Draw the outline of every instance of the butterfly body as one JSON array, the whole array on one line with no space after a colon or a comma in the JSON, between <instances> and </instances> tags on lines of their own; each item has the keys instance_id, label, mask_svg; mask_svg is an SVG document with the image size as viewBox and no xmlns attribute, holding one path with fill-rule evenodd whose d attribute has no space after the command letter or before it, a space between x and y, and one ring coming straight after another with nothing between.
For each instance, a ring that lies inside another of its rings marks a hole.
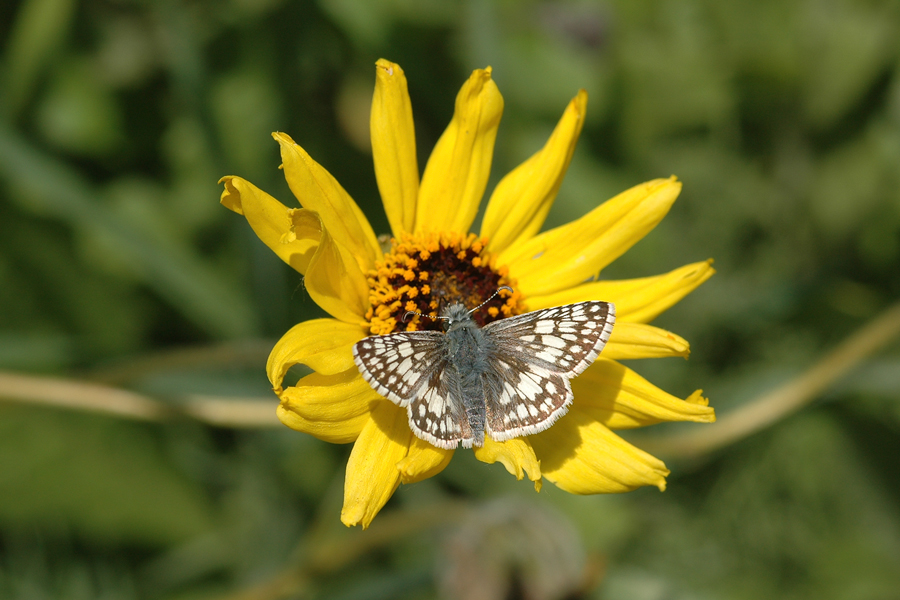
<instances>
[{"instance_id":1,"label":"butterfly body","mask_svg":"<svg viewBox=\"0 0 900 600\"><path fill-rule=\"evenodd\" d=\"M453 382L457 382L458 393L452 395L461 399L473 438L473 445L480 447L483 443L484 427L486 416L486 401L485 378L490 369L489 360L494 354L494 348L491 340L477 324L463 305L457 303L450 306L447 311L448 325L446 334L441 339L441 343L446 349L444 353L448 358L447 368L452 369L456 375L448 378L448 384L453 388Z\"/></svg>"},{"instance_id":2,"label":"butterfly body","mask_svg":"<svg viewBox=\"0 0 900 600\"><path fill-rule=\"evenodd\" d=\"M485 433L497 442L544 431L567 412L573 398L569 381L593 362L608 339L615 319L614 306L606 302L590 301L517 315L479 327L463 304L453 303L441 315L447 322L445 333L430 331L404 332L365 338L353 347L354 359L364 379L378 392L399 406L407 408L410 426L416 436L441 448L483 446Z\"/></svg>"}]
</instances>

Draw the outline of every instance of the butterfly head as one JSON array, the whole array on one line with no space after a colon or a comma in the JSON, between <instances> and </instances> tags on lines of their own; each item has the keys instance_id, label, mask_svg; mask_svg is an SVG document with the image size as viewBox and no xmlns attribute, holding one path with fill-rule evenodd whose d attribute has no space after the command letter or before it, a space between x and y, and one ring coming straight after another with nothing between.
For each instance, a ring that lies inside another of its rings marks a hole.
<instances>
[{"instance_id":1,"label":"butterfly head","mask_svg":"<svg viewBox=\"0 0 900 600\"><path fill-rule=\"evenodd\" d=\"M514 290L508 286L503 286L499 288L486 300L473 309L467 309L463 304L456 302L444 309L441 319L446 319L445 330L448 332L465 327L478 327L471 315L480 309L501 292L505 291L512 294Z\"/></svg>"},{"instance_id":2,"label":"butterfly head","mask_svg":"<svg viewBox=\"0 0 900 600\"><path fill-rule=\"evenodd\" d=\"M508 286L502 286L486 300L476 307L472 309L467 309L465 305L457 301L443 308L441 316L434 317L413 311L408 311L403 318L404 323L410 315L416 315L432 319L444 321L444 330L448 332L465 327L478 327L471 315L480 309L496 296L502 291L506 291L512 295L513 289Z\"/></svg>"},{"instance_id":3,"label":"butterfly head","mask_svg":"<svg viewBox=\"0 0 900 600\"><path fill-rule=\"evenodd\" d=\"M447 332L452 331L473 322L471 315L471 311L460 303L456 302L446 307L441 318L445 320L444 327Z\"/></svg>"}]
</instances>

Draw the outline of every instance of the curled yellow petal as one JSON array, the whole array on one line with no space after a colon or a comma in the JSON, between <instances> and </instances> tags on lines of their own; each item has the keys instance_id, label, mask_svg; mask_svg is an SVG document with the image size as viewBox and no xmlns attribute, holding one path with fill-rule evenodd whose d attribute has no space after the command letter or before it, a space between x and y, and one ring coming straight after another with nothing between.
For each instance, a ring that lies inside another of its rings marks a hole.
<instances>
[{"instance_id":1,"label":"curled yellow petal","mask_svg":"<svg viewBox=\"0 0 900 600\"><path fill-rule=\"evenodd\" d=\"M584 122L588 94L582 89L568 106L563 116L543 148L504 177L497 185L488 203L484 217L480 236L488 238L490 251L499 252L523 240L527 240L539 231L556 196L567 170Z\"/></svg>"},{"instance_id":2,"label":"curled yellow petal","mask_svg":"<svg viewBox=\"0 0 900 600\"><path fill-rule=\"evenodd\" d=\"M356 439L370 419L370 413L374 407L386 402L362 379L357 370L353 369L334 375L311 374L301 379L296 385L285 389L279 394L281 402L277 410L277 417L290 428L310 434L320 439L333 443L348 443Z\"/></svg>"},{"instance_id":3,"label":"curled yellow petal","mask_svg":"<svg viewBox=\"0 0 900 600\"><path fill-rule=\"evenodd\" d=\"M304 232L303 235L311 235L313 231L319 230L319 243L309 263L304 280L304 285L310 296L318 305L335 318L346 323L365 325L365 315L369 305L368 282L358 263L346 247L335 243L327 229L323 227L316 213L306 210L296 210L291 213L295 232Z\"/></svg>"},{"instance_id":4,"label":"curled yellow petal","mask_svg":"<svg viewBox=\"0 0 900 600\"><path fill-rule=\"evenodd\" d=\"M376 64L376 83L371 110L370 129L376 179L387 217L394 235L398 240L403 233L411 233L414 228L419 185L419 177L412 109L407 87L407 83L403 70L396 64L380 58Z\"/></svg>"},{"instance_id":5,"label":"curled yellow petal","mask_svg":"<svg viewBox=\"0 0 900 600\"><path fill-rule=\"evenodd\" d=\"M491 77L491 68L476 70L462 88L457 96L454 116L433 150L422 177L416 213L416 231L436 231L467 232L474 219L489 177L495 139L503 107L502 97Z\"/></svg>"},{"instance_id":6,"label":"curled yellow petal","mask_svg":"<svg viewBox=\"0 0 900 600\"><path fill-rule=\"evenodd\" d=\"M364 323L369 304L368 284L364 273L348 248L335 243L316 212L305 209L290 209L243 179L236 177L226 177L220 180L226 184L221 201L226 207L245 216L261 240L286 262L305 275L305 287L315 302L335 318L348 323Z\"/></svg>"},{"instance_id":7,"label":"curled yellow petal","mask_svg":"<svg viewBox=\"0 0 900 600\"><path fill-rule=\"evenodd\" d=\"M662 461L624 441L590 415L578 409L577 401L570 411L550 429L530 437L535 453L540 457L543 476L565 491L575 494L617 493L629 491L645 485L654 485L661 490L665 489L665 478L669 472Z\"/></svg>"},{"instance_id":8,"label":"curled yellow petal","mask_svg":"<svg viewBox=\"0 0 900 600\"><path fill-rule=\"evenodd\" d=\"M506 249L498 256L498 264L508 265L511 275L517 279L520 291L527 297L548 295L577 285L596 276L601 270L647 234L664 217L680 192L681 184L673 177L668 179L657 179L634 187L614 197L576 221L540 234L528 241Z\"/></svg>"},{"instance_id":9,"label":"curled yellow petal","mask_svg":"<svg viewBox=\"0 0 900 600\"><path fill-rule=\"evenodd\" d=\"M621 360L628 359L657 358L678 356L687 358L691 352L688 342L679 336L660 328L645 324L637 323L622 323L616 322L611 335L609 341L602 351L602 357L609 359Z\"/></svg>"},{"instance_id":10,"label":"curled yellow petal","mask_svg":"<svg viewBox=\"0 0 900 600\"><path fill-rule=\"evenodd\" d=\"M355 202L331 174L310 157L308 153L284 133L273 133L273 137L280 144L283 167L288 185L303 207L318 213L325 227L339 244L348 250L350 254L358 263L359 268L364 272L374 267L375 261L381 258L382 252L370 224Z\"/></svg>"},{"instance_id":11,"label":"curled yellow petal","mask_svg":"<svg viewBox=\"0 0 900 600\"><path fill-rule=\"evenodd\" d=\"M632 279L590 282L543 296L529 297L528 302L530 308L534 310L589 300L601 300L611 302L616 305L616 319L619 324L624 322L647 323L675 304L712 276L716 272L712 267L712 259L683 266L668 273L658 276Z\"/></svg>"},{"instance_id":12,"label":"curled yellow petal","mask_svg":"<svg viewBox=\"0 0 900 600\"><path fill-rule=\"evenodd\" d=\"M438 448L416 437L413 436L408 455L399 461L397 465L402 483L406 484L418 482L438 474L448 465L453 456L455 451Z\"/></svg>"},{"instance_id":13,"label":"curled yellow petal","mask_svg":"<svg viewBox=\"0 0 900 600\"><path fill-rule=\"evenodd\" d=\"M475 456L479 461L491 464L499 461L506 469L520 481L527 474L529 480L533 482L537 491L541 490L541 463L536 457L531 445L529 438L521 437L502 442L496 442L486 436L482 447L473 449Z\"/></svg>"},{"instance_id":14,"label":"curled yellow petal","mask_svg":"<svg viewBox=\"0 0 900 600\"><path fill-rule=\"evenodd\" d=\"M715 413L699 390L683 401L655 386L633 371L618 363L601 358L571 382L578 409L611 429L628 429L672 421L715 422Z\"/></svg>"},{"instance_id":15,"label":"curled yellow petal","mask_svg":"<svg viewBox=\"0 0 900 600\"><path fill-rule=\"evenodd\" d=\"M221 196L221 203L231 210L244 216L257 236L281 259L300 273L305 273L319 240L318 234L310 238L299 237L291 234L292 226L292 210L244 179L234 176L227 176L220 179L220 183L224 183L225 188Z\"/></svg>"},{"instance_id":16,"label":"curled yellow petal","mask_svg":"<svg viewBox=\"0 0 900 600\"><path fill-rule=\"evenodd\" d=\"M332 375L353 369L352 345L367 335L365 328L356 324L345 323L334 319L316 319L299 323L289 330L275 345L269 356L266 371L276 393L281 393L283 377L291 367L298 364L304 364L322 375Z\"/></svg>"},{"instance_id":17,"label":"curled yellow petal","mask_svg":"<svg viewBox=\"0 0 900 600\"><path fill-rule=\"evenodd\" d=\"M341 515L342 522L348 526L361 525L365 530L400 484L400 472L396 466L407 454L413 437L408 425L406 411L383 399L371 412L371 418L366 424L356 441L347 464L344 492L344 503Z\"/></svg>"}]
</instances>

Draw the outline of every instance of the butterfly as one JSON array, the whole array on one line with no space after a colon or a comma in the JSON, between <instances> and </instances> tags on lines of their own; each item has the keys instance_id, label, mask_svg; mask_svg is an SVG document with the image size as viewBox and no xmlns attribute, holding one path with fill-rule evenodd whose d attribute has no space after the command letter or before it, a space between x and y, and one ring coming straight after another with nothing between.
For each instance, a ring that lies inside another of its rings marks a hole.
<instances>
[{"instance_id":1,"label":"butterfly","mask_svg":"<svg viewBox=\"0 0 900 600\"><path fill-rule=\"evenodd\" d=\"M353 346L354 361L364 379L376 392L408 411L409 427L417 437L443 449L482 447L485 433L496 442L545 431L567 412L573 398L570 381L593 363L609 339L615 320L614 304L600 301L587 301L534 311L498 320L480 328L472 317L472 311L457 301L446 307L439 318L445 320L445 331L408 331L364 338Z\"/></svg>"}]
</instances>

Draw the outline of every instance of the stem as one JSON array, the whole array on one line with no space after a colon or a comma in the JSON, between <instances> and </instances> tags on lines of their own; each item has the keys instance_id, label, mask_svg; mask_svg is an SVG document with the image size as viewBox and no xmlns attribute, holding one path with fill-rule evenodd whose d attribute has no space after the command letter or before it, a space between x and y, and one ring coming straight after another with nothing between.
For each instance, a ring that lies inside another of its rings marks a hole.
<instances>
[{"instance_id":1,"label":"stem","mask_svg":"<svg viewBox=\"0 0 900 600\"><path fill-rule=\"evenodd\" d=\"M279 422L275 415L274 398L238 398L195 395L189 395L177 404L164 402L139 393L95 383L66 379L27 375L0 371L0 399L25 403L96 412L129 419L158 422L186 416L214 426L242 428L277 427Z\"/></svg>"},{"instance_id":2,"label":"stem","mask_svg":"<svg viewBox=\"0 0 900 600\"><path fill-rule=\"evenodd\" d=\"M836 381L891 341L900 335L900 302L890 307L873 320L855 332L805 372L781 386L729 412L712 425L686 433L642 438L638 443L641 447L649 452L675 458L693 458L733 443L760 431L809 404Z\"/></svg>"}]
</instances>

